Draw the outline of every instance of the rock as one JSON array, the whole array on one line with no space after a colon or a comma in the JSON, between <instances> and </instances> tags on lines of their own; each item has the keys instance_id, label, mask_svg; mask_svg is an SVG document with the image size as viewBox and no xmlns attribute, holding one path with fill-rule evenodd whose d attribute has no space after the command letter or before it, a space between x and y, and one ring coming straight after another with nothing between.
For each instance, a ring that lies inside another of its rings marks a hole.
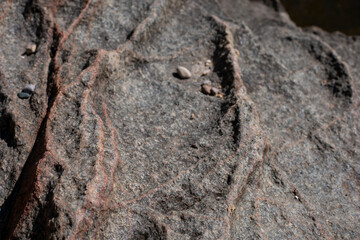
<instances>
[{"instance_id":1,"label":"rock","mask_svg":"<svg viewBox=\"0 0 360 240\"><path fill-rule=\"evenodd\" d=\"M28 84L23 88L22 92L32 94L35 90L35 85L33 84Z\"/></svg>"},{"instance_id":2,"label":"rock","mask_svg":"<svg viewBox=\"0 0 360 240\"><path fill-rule=\"evenodd\" d=\"M26 99L30 97L35 90L35 85L33 84L28 84L21 90L23 91L17 94L19 98L24 99Z\"/></svg>"},{"instance_id":3,"label":"rock","mask_svg":"<svg viewBox=\"0 0 360 240\"><path fill-rule=\"evenodd\" d=\"M360 88L360 37L328 32L315 28L302 29L283 17L277 0L178 1L174 0L94 1L36 1L1 1L0 42L1 55L0 76L0 239L281 239L357 239L360 235L359 220L360 124L359 120ZM212 69L209 87L222 88L215 98L200 94L201 73L208 67ZM19 103L16 90L25 81L36 83L36 96ZM176 82L169 75L182 62L192 71L193 80ZM39 43L37 54L22 58L24 38ZM204 66L204 59L212 59L212 66ZM191 64L202 60L197 72ZM189 120L193 112L195 119Z\"/></svg>"},{"instance_id":4,"label":"rock","mask_svg":"<svg viewBox=\"0 0 360 240\"><path fill-rule=\"evenodd\" d=\"M212 65L212 61L208 59L208 60L205 61L205 65L206 67L210 67Z\"/></svg>"},{"instance_id":5,"label":"rock","mask_svg":"<svg viewBox=\"0 0 360 240\"><path fill-rule=\"evenodd\" d=\"M206 84L202 84L201 87L201 92L207 95L210 95L211 93L211 86L210 86Z\"/></svg>"},{"instance_id":6,"label":"rock","mask_svg":"<svg viewBox=\"0 0 360 240\"><path fill-rule=\"evenodd\" d=\"M177 72L180 78L183 79L187 79L191 78L192 74L191 73L187 68L180 66L178 67L177 68Z\"/></svg>"},{"instance_id":7,"label":"rock","mask_svg":"<svg viewBox=\"0 0 360 240\"><path fill-rule=\"evenodd\" d=\"M216 87L211 87L210 91L210 95L217 95L219 93L219 89L215 88Z\"/></svg>"},{"instance_id":8,"label":"rock","mask_svg":"<svg viewBox=\"0 0 360 240\"><path fill-rule=\"evenodd\" d=\"M36 44L32 43L31 43L27 45L25 53L28 55L35 53L36 49Z\"/></svg>"},{"instance_id":9,"label":"rock","mask_svg":"<svg viewBox=\"0 0 360 240\"><path fill-rule=\"evenodd\" d=\"M20 99L27 99L32 95L26 92L20 92L17 94Z\"/></svg>"}]
</instances>

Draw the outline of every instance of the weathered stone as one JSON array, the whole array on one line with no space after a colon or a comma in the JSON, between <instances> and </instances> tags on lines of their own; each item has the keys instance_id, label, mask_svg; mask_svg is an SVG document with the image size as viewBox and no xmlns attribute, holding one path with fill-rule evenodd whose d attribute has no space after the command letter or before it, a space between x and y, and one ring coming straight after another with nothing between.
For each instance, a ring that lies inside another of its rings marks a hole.
<instances>
[{"instance_id":1,"label":"weathered stone","mask_svg":"<svg viewBox=\"0 0 360 240\"><path fill-rule=\"evenodd\" d=\"M201 87L201 92L207 95L210 95L211 93L211 86L210 86L206 84L202 84Z\"/></svg>"},{"instance_id":2,"label":"weathered stone","mask_svg":"<svg viewBox=\"0 0 360 240\"><path fill-rule=\"evenodd\" d=\"M187 79L191 78L192 74L191 73L187 68L180 66L178 67L177 68L177 72L180 78L183 79Z\"/></svg>"},{"instance_id":3,"label":"weathered stone","mask_svg":"<svg viewBox=\"0 0 360 240\"><path fill-rule=\"evenodd\" d=\"M360 120L359 116L360 66L360 39L337 33L329 34L317 28L301 29L293 24L275 1L221 0L194 1L162 0L53 1L34 0L30 1L0 1L0 239L357 239L360 234L359 225ZM222 89L215 97L204 96L199 90L205 59L212 59L210 85ZM16 91L27 82L36 83L36 94L27 101L19 101ZM192 70L192 80L174 82L173 71L182 63ZM27 57L20 57L24 52L24 41L38 43L37 53ZM201 68L193 65L201 61Z\"/></svg>"},{"instance_id":4,"label":"weathered stone","mask_svg":"<svg viewBox=\"0 0 360 240\"><path fill-rule=\"evenodd\" d=\"M32 43L31 43L27 45L25 53L29 55L35 53L36 49L36 44Z\"/></svg>"},{"instance_id":5,"label":"weathered stone","mask_svg":"<svg viewBox=\"0 0 360 240\"><path fill-rule=\"evenodd\" d=\"M212 65L212 61L208 59L208 60L205 61L205 65L206 67L210 67Z\"/></svg>"},{"instance_id":6,"label":"weathered stone","mask_svg":"<svg viewBox=\"0 0 360 240\"><path fill-rule=\"evenodd\" d=\"M17 94L20 99L27 99L32 95L26 92L20 92Z\"/></svg>"},{"instance_id":7,"label":"weathered stone","mask_svg":"<svg viewBox=\"0 0 360 240\"><path fill-rule=\"evenodd\" d=\"M210 92L211 95L217 95L219 93L219 89L214 87L211 87Z\"/></svg>"}]
</instances>

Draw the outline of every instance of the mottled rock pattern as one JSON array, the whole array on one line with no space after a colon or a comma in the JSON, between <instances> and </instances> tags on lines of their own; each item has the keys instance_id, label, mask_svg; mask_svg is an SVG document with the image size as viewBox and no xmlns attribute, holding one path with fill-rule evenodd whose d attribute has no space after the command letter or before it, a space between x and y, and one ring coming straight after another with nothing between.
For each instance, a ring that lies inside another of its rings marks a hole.
<instances>
[{"instance_id":1,"label":"mottled rock pattern","mask_svg":"<svg viewBox=\"0 0 360 240\"><path fill-rule=\"evenodd\" d=\"M359 137L360 37L348 37L339 33L329 34L317 28L300 29L292 23L277 1L217 0L199 0L195 1L165 0L48 1L42 0L17 1L7 0L0 3L0 239L355 239L359 238L360 204L360 144ZM222 98L205 96L198 88L207 78L215 86L221 86ZM192 67L193 78L181 82L172 74L175 68L184 64ZM18 91L30 81L38 88L27 102L17 98ZM30 55L23 55L28 42L36 43L37 51ZM202 78L204 63L208 58L212 61L211 72Z\"/></svg>"}]
</instances>

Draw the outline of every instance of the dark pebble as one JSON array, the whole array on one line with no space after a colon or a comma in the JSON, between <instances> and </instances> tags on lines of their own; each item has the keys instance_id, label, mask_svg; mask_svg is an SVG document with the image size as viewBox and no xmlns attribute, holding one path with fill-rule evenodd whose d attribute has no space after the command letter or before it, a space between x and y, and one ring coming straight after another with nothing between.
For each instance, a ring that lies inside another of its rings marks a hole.
<instances>
[{"instance_id":1,"label":"dark pebble","mask_svg":"<svg viewBox=\"0 0 360 240\"><path fill-rule=\"evenodd\" d=\"M28 99L30 96L30 94L25 92L20 92L17 94L20 99Z\"/></svg>"}]
</instances>

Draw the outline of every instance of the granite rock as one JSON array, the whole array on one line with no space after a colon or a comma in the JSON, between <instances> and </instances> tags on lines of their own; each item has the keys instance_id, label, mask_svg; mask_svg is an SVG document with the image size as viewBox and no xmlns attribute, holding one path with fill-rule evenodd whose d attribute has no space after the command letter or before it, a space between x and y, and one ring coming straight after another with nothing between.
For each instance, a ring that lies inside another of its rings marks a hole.
<instances>
[{"instance_id":1,"label":"granite rock","mask_svg":"<svg viewBox=\"0 0 360 240\"><path fill-rule=\"evenodd\" d=\"M346 36L340 33L329 34L315 27L306 29L297 28L277 1L216 0L151 0L63 1L0 1L0 239L356 239L360 234L358 224L360 220L360 121L359 114L360 66L360 38ZM206 96L198 90L204 80L200 73L187 81L179 81L172 74L178 65L192 66L207 59L212 61L210 79L214 86L221 86L222 98ZM17 98L17 91L29 82L37 86L36 93L27 102ZM22 56L28 42L36 43L36 54Z\"/></svg>"}]
</instances>

